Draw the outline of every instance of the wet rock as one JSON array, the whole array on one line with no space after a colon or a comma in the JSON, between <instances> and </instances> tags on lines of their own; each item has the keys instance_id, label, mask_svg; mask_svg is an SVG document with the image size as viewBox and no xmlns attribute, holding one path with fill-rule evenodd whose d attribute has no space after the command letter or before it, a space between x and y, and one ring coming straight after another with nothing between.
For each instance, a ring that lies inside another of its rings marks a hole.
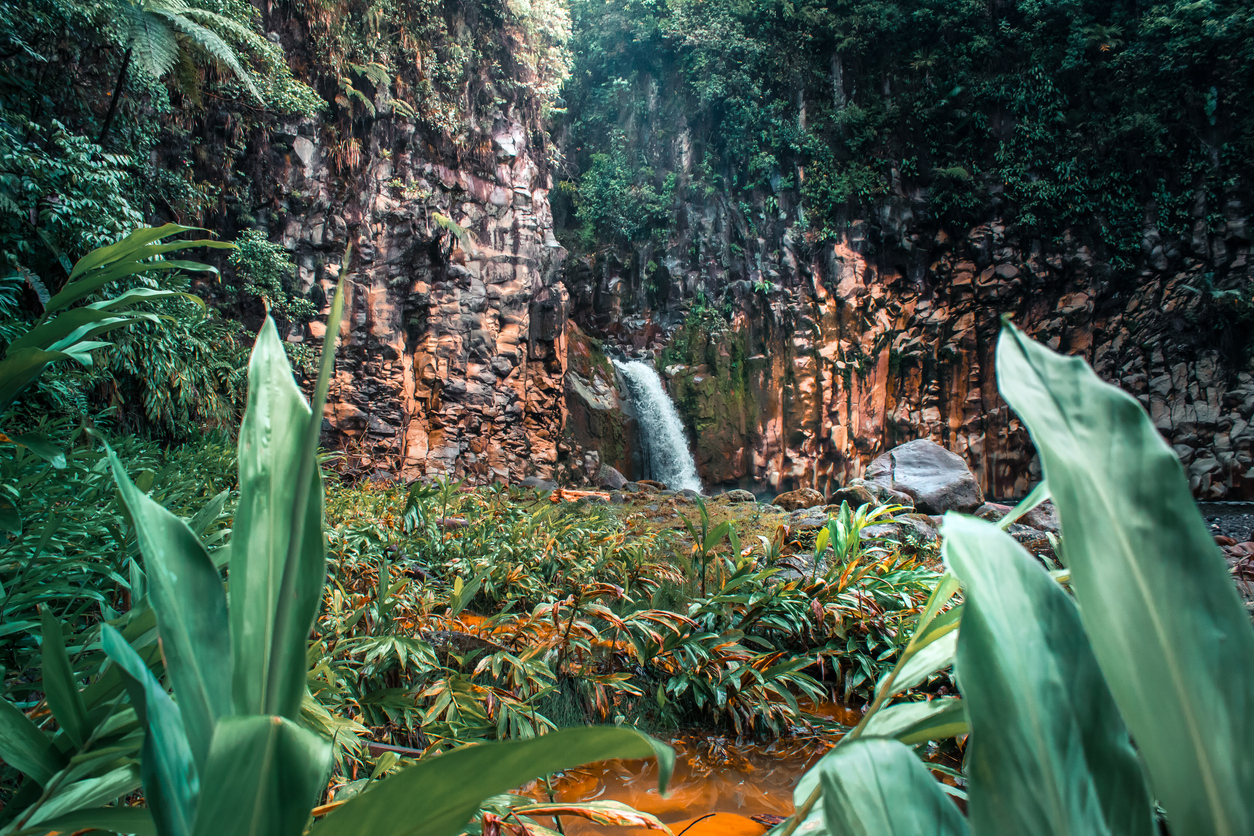
<instances>
[{"instance_id":1,"label":"wet rock","mask_svg":"<svg viewBox=\"0 0 1254 836\"><path fill-rule=\"evenodd\" d=\"M596 484L602 488L614 490L618 490L624 487L628 483L625 477L615 468L607 464L602 464L597 475Z\"/></svg>"},{"instance_id":2,"label":"wet rock","mask_svg":"<svg viewBox=\"0 0 1254 836\"><path fill-rule=\"evenodd\" d=\"M688 501L694 501L699 498L702 498L699 492L689 489L682 489L676 494L676 498L681 498Z\"/></svg>"},{"instance_id":3,"label":"wet rock","mask_svg":"<svg viewBox=\"0 0 1254 836\"><path fill-rule=\"evenodd\" d=\"M623 504L626 500L625 494L619 491L614 491L610 493L610 502L614 504Z\"/></svg>"},{"instance_id":4,"label":"wet rock","mask_svg":"<svg viewBox=\"0 0 1254 836\"><path fill-rule=\"evenodd\" d=\"M829 507L835 507L838 511L841 503L847 503L853 510L865 505L878 503L875 495L866 485L850 485L833 492Z\"/></svg>"},{"instance_id":5,"label":"wet rock","mask_svg":"<svg viewBox=\"0 0 1254 836\"><path fill-rule=\"evenodd\" d=\"M775 498L773 504L787 511L792 511L824 505L823 495L814 490L806 488L796 490L784 493Z\"/></svg>"},{"instance_id":6,"label":"wet rock","mask_svg":"<svg viewBox=\"0 0 1254 836\"><path fill-rule=\"evenodd\" d=\"M826 525L829 519L828 515L824 512L817 512L813 509L803 509L791 513L789 517L789 526L795 530L800 531L818 529Z\"/></svg>"},{"instance_id":7,"label":"wet rock","mask_svg":"<svg viewBox=\"0 0 1254 836\"><path fill-rule=\"evenodd\" d=\"M1022 516L1018 522L1036 529L1057 534L1060 530L1060 523L1057 509L1052 502L1048 500Z\"/></svg>"},{"instance_id":8,"label":"wet rock","mask_svg":"<svg viewBox=\"0 0 1254 836\"><path fill-rule=\"evenodd\" d=\"M985 503L975 510L974 515L979 518L991 522L996 522L1000 520L1012 510L1012 506L996 503Z\"/></svg>"},{"instance_id":9,"label":"wet rock","mask_svg":"<svg viewBox=\"0 0 1254 836\"><path fill-rule=\"evenodd\" d=\"M908 535L912 533L917 541L924 544L935 543L939 538L939 529L932 517L922 514L903 514L896 518L902 528L902 533Z\"/></svg>"},{"instance_id":10,"label":"wet rock","mask_svg":"<svg viewBox=\"0 0 1254 836\"><path fill-rule=\"evenodd\" d=\"M658 481L645 479L647 480L637 480L635 484L641 488L653 492L667 490L667 485Z\"/></svg>"},{"instance_id":11,"label":"wet rock","mask_svg":"<svg viewBox=\"0 0 1254 836\"><path fill-rule=\"evenodd\" d=\"M728 502L735 503L756 502L756 497L750 491L741 489L729 490L722 495Z\"/></svg>"},{"instance_id":12,"label":"wet rock","mask_svg":"<svg viewBox=\"0 0 1254 836\"><path fill-rule=\"evenodd\" d=\"M550 491L558 489L557 483L552 481L535 476L530 476L523 479L518 483L521 487Z\"/></svg>"},{"instance_id":13,"label":"wet rock","mask_svg":"<svg viewBox=\"0 0 1254 836\"><path fill-rule=\"evenodd\" d=\"M868 480L910 495L917 509L928 514L940 514L950 510L971 512L983 505L983 497L978 482L962 458L929 439L918 439L902 445L876 458L867 469Z\"/></svg>"}]
</instances>

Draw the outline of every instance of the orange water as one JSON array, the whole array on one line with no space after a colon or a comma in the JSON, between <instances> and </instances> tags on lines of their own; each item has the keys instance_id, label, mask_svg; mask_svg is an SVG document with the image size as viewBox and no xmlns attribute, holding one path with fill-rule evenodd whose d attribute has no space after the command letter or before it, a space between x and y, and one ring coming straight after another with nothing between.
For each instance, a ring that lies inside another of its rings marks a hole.
<instances>
[{"instance_id":1,"label":"orange water","mask_svg":"<svg viewBox=\"0 0 1254 836\"><path fill-rule=\"evenodd\" d=\"M686 836L761 836L770 827L750 817L786 817L793 812L792 792L800 776L833 745L829 740L810 736L762 744L734 744L720 738L681 738L672 742L676 749L676 768L665 797L657 792L657 770L655 761L605 761L566 772L554 782L555 801L615 800L656 816L678 834L687 827ZM580 819L564 817L562 821L568 836L643 836L648 830L622 827L604 828ZM523 793L544 800L543 786L531 785Z\"/></svg>"}]
</instances>

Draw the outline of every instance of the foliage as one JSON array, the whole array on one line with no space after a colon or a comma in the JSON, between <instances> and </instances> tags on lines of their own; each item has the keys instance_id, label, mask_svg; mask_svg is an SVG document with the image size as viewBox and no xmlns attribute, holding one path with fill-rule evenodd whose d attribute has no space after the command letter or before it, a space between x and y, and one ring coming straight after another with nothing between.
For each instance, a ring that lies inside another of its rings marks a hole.
<instances>
[{"instance_id":1,"label":"foliage","mask_svg":"<svg viewBox=\"0 0 1254 836\"><path fill-rule=\"evenodd\" d=\"M60 253L80 254L106 244L142 225L142 212L133 203L136 185L128 169L133 162L127 155L107 153L82 136L76 136L55 119L46 129L23 117L0 111L0 245L9 268L26 269L47 277L62 270L54 256Z\"/></svg>"},{"instance_id":2,"label":"foliage","mask_svg":"<svg viewBox=\"0 0 1254 836\"><path fill-rule=\"evenodd\" d=\"M92 352L110 345L95 338L141 321L160 322L160 316L137 309L140 305L179 296L203 305L198 298L180 292L141 286L110 296L110 289L125 286L132 277L177 270L217 272L210 266L195 262L166 259L163 254L193 247L230 248L234 245L206 239L195 241L178 240L162 243L162 239L192 230L188 227L169 224L162 227L137 230L116 243L96 249L82 258L69 270L69 279L57 293L41 300L42 314L27 328L11 322L6 330L7 345L0 366L0 409L7 409L27 386L34 382L51 362L72 359L84 366L92 366ZM44 289L45 284L27 273L27 282ZM98 301L85 302L98 295L105 297Z\"/></svg>"},{"instance_id":3,"label":"foliage","mask_svg":"<svg viewBox=\"0 0 1254 836\"><path fill-rule=\"evenodd\" d=\"M1080 359L1057 356L1007 325L997 349L1001 393L1027 424L1040 451L1047 488L1036 490L1025 505L1052 495L1061 520L1067 569L1050 574L998 526L950 514L943 528L945 559L964 587L965 603L940 615L940 604L958 588L956 577L941 581L896 669L885 678L861 724L812 770L797 788L798 811L780 833L809 832L962 833L1093 832L1148 834L1156 831L1153 800L1160 805L1173 832L1246 834L1253 826L1246 798L1254 776L1254 727L1247 710L1254 681L1254 630L1202 518L1192 501L1182 468L1136 399L1099 380ZM966 820L940 799L907 749L882 737L910 742L970 732L966 770L970 781ZM953 659L963 700L886 704L892 696Z\"/></svg>"},{"instance_id":4,"label":"foliage","mask_svg":"<svg viewBox=\"0 0 1254 836\"><path fill-rule=\"evenodd\" d=\"M697 539L683 543L670 531L656 531L635 511L564 507L515 489L470 489L445 481L428 486L341 489L330 496L332 585L320 625L315 695L334 713L359 717L376 740L428 752L463 742L536 734L549 727L612 719L660 729L685 724L726 724L742 733L778 734L809 720L794 701L797 693L823 703L828 688L843 687L847 699L862 694L897 650L897 627L924 599L936 574L896 548L878 548L810 583L795 569L788 554L801 547L783 526L759 553L742 547L722 505L686 523ZM814 678L818 670L830 671L836 684L824 686Z\"/></svg>"},{"instance_id":5,"label":"foliage","mask_svg":"<svg viewBox=\"0 0 1254 836\"><path fill-rule=\"evenodd\" d=\"M995 212L1026 236L1050 238L1071 226L1103 244L1116 268L1139 258L1145 206L1154 208L1164 241L1192 235L1190 209L1204 203L1208 228L1222 223L1222 206L1254 174L1254 121L1241 104L1254 93L1246 67L1254 54L1254 30L1244 4L1231 0L1202 4L1171 0L1134 4L1084 1L1003 3L877 0L710 2L634 0L577 0L572 4L574 68L563 92L568 115L559 126L580 201L603 186L606 157L625 161L624 182L680 174L680 200L703 205L716 193L729 203L775 199L803 204L799 220L823 237L841 232L849 208L863 215L886 195L928 194L927 222L960 227L979 223ZM618 234L612 215L597 216L597 232L606 239ZM759 218L748 216L732 235L752 235ZM656 222L674 227L676 216Z\"/></svg>"},{"instance_id":6,"label":"foliage","mask_svg":"<svg viewBox=\"0 0 1254 836\"><path fill-rule=\"evenodd\" d=\"M247 230L235 241L237 248L230 258L230 263L235 266L244 292L262 300L268 313L283 325L308 322L318 311L312 301L293 292L292 285L295 277L296 265L283 247L268 240L265 234L256 230Z\"/></svg>"},{"instance_id":7,"label":"foliage","mask_svg":"<svg viewBox=\"0 0 1254 836\"><path fill-rule=\"evenodd\" d=\"M201 539L201 514L189 523L144 494L110 450L113 478L145 562L150 604L99 626L99 641L111 665L76 671L65 649L65 635L56 619L46 614L41 621L43 690L58 729L47 734L10 701L0 702L0 756L27 777L6 810L7 832L24 834L71 828L171 834L304 832L330 766L331 741L300 724L306 677L306 638L321 598L326 565L321 476L314 456L332 358L325 349L312 408L298 392L271 319L266 322L250 363L250 403L241 432L239 463L240 496L227 549L211 556ZM535 739L462 750L402 771L329 811L314 827L314 833L457 834L486 797L510 789L537 775L608 757L659 757L662 790L673 759L671 750L628 728L575 729ZM343 275L328 325L328 345L332 344L343 304ZM143 785L146 807L106 806ZM159 662L174 690L174 701L149 666ZM220 565L230 562L230 589L222 581ZM119 701L124 686L130 706Z\"/></svg>"}]
</instances>

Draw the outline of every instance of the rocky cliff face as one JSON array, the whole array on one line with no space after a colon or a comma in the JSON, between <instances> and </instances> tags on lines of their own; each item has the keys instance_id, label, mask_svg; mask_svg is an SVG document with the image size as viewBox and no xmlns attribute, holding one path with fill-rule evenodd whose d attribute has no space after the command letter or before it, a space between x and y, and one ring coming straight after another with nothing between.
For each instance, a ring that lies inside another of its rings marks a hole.
<instances>
[{"instance_id":1,"label":"rocky cliff face","mask_svg":"<svg viewBox=\"0 0 1254 836\"><path fill-rule=\"evenodd\" d=\"M406 478L443 473L482 482L551 474L564 421L567 297L558 275L564 252L553 237L547 196L550 183L521 123L502 117L487 148L471 159L441 158L417 131L380 123L372 133L363 169L348 178L336 169L312 122L286 128L291 149L276 176L276 203L284 205L280 239L297 259L303 290L317 283L329 297L346 243L353 242L354 254L335 376L326 411L328 442L349 452L349 466L367 472L381 471ZM289 340L320 339L326 327L316 321Z\"/></svg>"},{"instance_id":2,"label":"rocky cliff face","mask_svg":"<svg viewBox=\"0 0 1254 836\"><path fill-rule=\"evenodd\" d=\"M987 222L957 240L932 230L912 214L911 201L903 194L886 202L879 218L852 221L841 241L814 246L784 216L764 235L734 248L744 223L726 203L686 208L689 221L661 250L569 262L566 273L577 317L626 343L654 349L692 432L701 474L711 484L765 483L777 490L810 487L829 492L856 475L880 452L911 438L931 438L968 459L989 496L1021 496L1039 476L1029 437L996 392L994 350L1002 314L1054 349L1085 357L1103 377L1139 397L1186 466L1195 492L1203 498L1254 497L1251 415L1254 410L1254 380L1237 321L1201 289L1216 277L1249 276L1250 235L1244 207L1234 196L1223 209L1228 221L1219 233L1166 243L1150 219L1144 229L1145 265L1134 275L1118 276L1083 243L1069 236L1053 245L1019 239L1001 223ZM661 291L660 311L648 304Z\"/></svg>"},{"instance_id":3,"label":"rocky cliff face","mask_svg":"<svg viewBox=\"0 0 1254 836\"><path fill-rule=\"evenodd\" d=\"M647 134L667 137L660 156L679 182L669 229L644 243L566 255L554 235L548 153L534 113L502 99L478 125L474 141L452 142L405 119L379 117L352 123L352 148L315 119L283 126L268 137L255 166L258 222L294 254L302 289L329 293L346 244L355 245L341 347L326 417L326 443L347 453L350 470L408 478L446 474L479 482L588 473L586 453L632 476L636 429L624 389L604 354L611 347L654 353L688 424L705 483L832 490L862 472L878 453L908 439L931 438L968 459L989 496L1020 496L1037 477L1029 438L997 394L993 350L1003 313L1046 344L1089 360L1102 375L1140 398L1184 462L1199 497L1254 497L1254 381L1243 331L1254 317L1205 288L1250 274L1248 209L1233 192L1217 207L1198 199L1194 235L1178 239L1160 230L1147 207L1141 264L1115 272L1078 232L1054 241L1031 240L997 219L955 234L932 218L927 197L895 188L865 217L847 217L835 241L811 234L795 192L691 195L693 132L682 122ZM318 338L323 326L315 322L288 335L294 343Z\"/></svg>"}]
</instances>

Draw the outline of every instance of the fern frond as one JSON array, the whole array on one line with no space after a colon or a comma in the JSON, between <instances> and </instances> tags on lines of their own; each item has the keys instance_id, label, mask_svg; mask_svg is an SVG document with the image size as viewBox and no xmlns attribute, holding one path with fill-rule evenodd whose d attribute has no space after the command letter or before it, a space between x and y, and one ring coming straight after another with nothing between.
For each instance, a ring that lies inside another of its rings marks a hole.
<instances>
[{"instance_id":1,"label":"fern frond","mask_svg":"<svg viewBox=\"0 0 1254 836\"><path fill-rule=\"evenodd\" d=\"M262 97L251 74L242 64L236 51L216 33L183 15L161 12L155 12L184 34L201 49L220 63L224 65L243 83L258 102L263 102Z\"/></svg>"},{"instance_id":2,"label":"fern frond","mask_svg":"<svg viewBox=\"0 0 1254 836\"><path fill-rule=\"evenodd\" d=\"M158 80L163 79L177 61L180 49L173 29L167 19L132 7L125 7L127 16L128 40L133 58L149 75Z\"/></svg>"}]
</instances>

